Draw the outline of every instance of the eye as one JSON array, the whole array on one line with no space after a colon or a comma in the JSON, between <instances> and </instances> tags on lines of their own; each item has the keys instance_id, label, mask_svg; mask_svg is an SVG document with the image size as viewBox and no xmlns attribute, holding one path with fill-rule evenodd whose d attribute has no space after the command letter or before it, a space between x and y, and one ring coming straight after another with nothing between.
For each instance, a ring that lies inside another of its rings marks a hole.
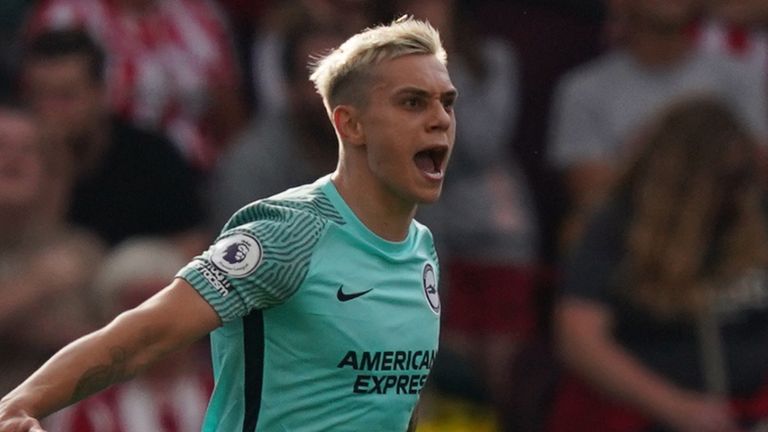
<instances>
[{"instance_id":1,"label":"eye","mask_svg":"<svg viewBox=\"0 0 768 432\"><path fill-rule=\"evenodd\" d=\"M453 109L455 105L456 97L454 96L447 96L442 99L442 103L444 108L447 112L451 112Z\"/></svg>"},{"instance_id":2,"label":"eye","mask_svg":"<svg viewBox=\"0 0 768 432\"><path fill-rule=\"evenodd\" d=\"M422 97L412 96L411 97L407 97L403 99L402 104L405 108L413 110L419 109L425 106L425 103Z\"/></svg>"}]
</instances>

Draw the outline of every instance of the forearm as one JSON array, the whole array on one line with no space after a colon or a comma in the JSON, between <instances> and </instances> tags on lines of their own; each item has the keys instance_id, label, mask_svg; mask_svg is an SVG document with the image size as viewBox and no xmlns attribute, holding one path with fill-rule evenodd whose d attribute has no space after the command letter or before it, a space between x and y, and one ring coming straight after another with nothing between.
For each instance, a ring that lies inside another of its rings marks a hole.
<instances>
[{"instance_id":1,"label":"forearm","mask_svg":"<svg viewBox=\"0 0 768 432\"><path fill-rule=\"evenodd\" d=\"M136 330L133 326L141 320L142 311L131 311L119 317L107 327L77 340L61 350L28 379L4 398L0 404L22 411L34 417L41 418L57 410L74 403L117 382L123 381L135 375L169 349L162 341L161 335L153 335L149 328Z\"/></svg>"},{"instance_id":2,"label":"forearm","mask_svg":"<svg viewBox=\"0 0 768 432\"><path fill-rule=\"evenodd\" d=\"M74 403L112 384L129 379L168 353L186 346L213 330L221 324L218 314L188 283L180 279L175 279L170 285L138 307L124 313L103 329L77 340L61 350L28 379L0 401L0 431L40 431L38 420L61 408Z\"/></svg>"},{"instance_id":3,"label":"forearm","mask_svg":"<svg viewBox=\"0 0 768 432\"><path fill-rule=\"evenodd\" d=\"M642 364L614 342L610 340L592 340L575 338L569 342L561 343L563 357L567 365L590 384L610 397L623 401L652 418L666 423L673 415L678 402L686 397L686 392L671 383Z\"/></svg>"}]
</instances>

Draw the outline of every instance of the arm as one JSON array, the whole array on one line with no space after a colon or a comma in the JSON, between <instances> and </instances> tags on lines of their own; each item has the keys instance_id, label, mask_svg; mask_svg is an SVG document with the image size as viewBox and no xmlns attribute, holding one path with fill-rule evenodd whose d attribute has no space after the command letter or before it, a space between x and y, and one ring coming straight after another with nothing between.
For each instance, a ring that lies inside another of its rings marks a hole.
<instances>
[{"instance_id":1,"label":"arm","mask_svg":"<svg viewBox=\"0 0 768 432\"><path fill-rule=\"evenodd\" d=\"M610 331L612 321L610 311L597 302L567 298L560 301L555 314L555 330L563 360L572 370L587 382L610 397L620 400L676 431L686 432L727 431L739 431L725 403L708 396L684 390L675 386L643 365L613 340Z\"/></svg>"},{"instance_id":2,"label":"arm","mask_svg":"<svg viewBox=\"0 0 768 432\"><path fill-rule=\"evenodd\" d=\"M169 286L140 306L122 314L105 327L70 344L55 355L27 380L0 401L0 432L40 431L36 420L101 390L112 384L129 379L165 354L188 345L221 325L218 315L188 283L176 278Z\"/></svg>"},{"instance_id":3,"label":"arm","mask_svg":"<svg viewBox=\"0 0 768 432\"><path fill-rule=\"evenodd\" d=\"M597 205L601 203L606 197L610 186L615 180L615 171L607 163L593 162L582 162L571 166L564 171L564 179L568 194L569 204L567 213L562 223L560 234L560 239L561 250L567 250L578 242L584 231L587 223Z\"/></svg>"}]
</instances>

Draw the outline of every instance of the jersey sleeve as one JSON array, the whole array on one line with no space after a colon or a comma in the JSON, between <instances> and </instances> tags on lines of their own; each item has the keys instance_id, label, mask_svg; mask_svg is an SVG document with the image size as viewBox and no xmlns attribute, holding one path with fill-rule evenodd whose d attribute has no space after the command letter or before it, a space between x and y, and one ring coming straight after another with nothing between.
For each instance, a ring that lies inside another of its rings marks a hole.
<instances>
[{"instance_id":1,"label":"jersey sleeve","mask_svg":"<svg viewBox=\"0 0 768 432\"><path fill-rule=\"evenodd\" d=\"M314 247L325 231L325 222L320 218L294 209L283 209L265 204L259 204L241 211L250 213L257 219L243 224L230 223L210 248L183 268L177 275L191 284L216 311L224 323L246 315L254 309L264 309L284 302L296 292L306 276ZM238 221L237 214L232 221Z\"/></svg>"}]
</instances>

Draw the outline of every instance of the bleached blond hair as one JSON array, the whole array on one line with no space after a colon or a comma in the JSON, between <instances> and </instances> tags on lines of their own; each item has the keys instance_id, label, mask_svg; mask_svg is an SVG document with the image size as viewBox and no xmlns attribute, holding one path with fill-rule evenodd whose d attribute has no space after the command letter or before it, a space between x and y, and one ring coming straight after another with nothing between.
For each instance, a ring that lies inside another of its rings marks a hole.
<instances>
[{"instance_id":1,"label":"bleached blond hair","mask_svg":"<svg viewBox=\"0 0 768 432\"><path fill-rule=\"evenodd\" d=\"M371 68L379 63L406 55L416 54L433 55L443 64L447 64L447 55L440 39L439 32L427 22L414 19L410 16L404 16L389 24L369 28L351 37L324 57L315 60L310 77L329 112L335 107L341 104L364 105L367 94L363 89L363 85L369 83Z\"/></svg>"}]
</instances>

